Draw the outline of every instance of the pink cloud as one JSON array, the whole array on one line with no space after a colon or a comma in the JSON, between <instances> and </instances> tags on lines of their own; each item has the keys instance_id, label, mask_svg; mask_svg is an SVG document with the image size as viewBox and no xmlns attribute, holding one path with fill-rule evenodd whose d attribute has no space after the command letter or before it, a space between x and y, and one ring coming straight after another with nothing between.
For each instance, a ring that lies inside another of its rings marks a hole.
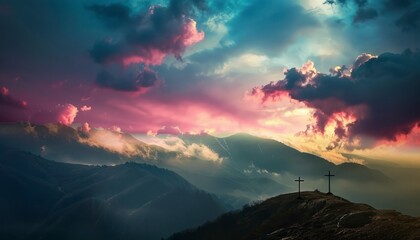
<instances>
[{"instance_id":1,"label":"pink cloud","mask_svg":"<svg viewBox=\"0 0 420 240\"><path fill-rule=\"evenodd\" d=\"M70 104L65 104L67 105L60 106L60 111L59 109L57 119L58 123L69 126L70 125L74 122L75 117L77 116L78 110L74 105Z\"/></svg>"},{"instance_id":2,"label":"pink cloud","mask_svg":"<svg viewBox=\"0 0 420 240\"><path fill-rule=\"evenodd\" d=\"M82 112L89 111L93 108L91 106L87 106L85 105L80 108L80 109Z\"/></svg>"},{"instance_id":3,"label":"pink cloud","mask_svg":"<svg viewBox=\"0 0 420 240\"><path fill-rule=\"evenodd\" d=\"M100 64L107 65L114 63L126 65L134 64L157 65L161 65L167 55L173 55L178 59L180 59L186 48L195 44L203 40L205 36L205 32L197 30L196 22L185 15L175 16L171 7L164 7L156 5L151 8L147 13L133 13L134 16L138 15L142 16L139 20L131 16L126 16L137 24L128 25L120 28L125 35L126 40L116 41L109 40L98 42L93 48L91 52L93 59ZM102 13L95 8L90 9L100 16ZM101 6L100 9L112 8L112 6Z\"/></svg>"},{"instance_id":4,"label":"pink cloud","mask_svg":"<svg viewBox=\"0 0 420 240\"><path fill-rule=\"evenodd\" d=\"M245 102L240 98L232 100L231 96L218 96L211 97L201 93L200 96L193 96L189 94L184 94L181 96L169 96L157 98L147 97L138 98L125 95L111 96L117 94L116 92L108 95L106 104L96 105L95 110L98 114L92 115L80 115L79 121L95 122L95 125L110 128L116 124L121 127L123 131L130 132L158 134L173 134L177 135L181 132L183 133L198 134L203 132L214 133L257 132L265 132L274 131L278 133L289 131L299 130L299 127L293 127L289 125L282 124L274 125L266 124L275 113L267 111L261 111L259 104ZM299 118L307 119L307 116L299 117L295 116L288 117L295 122L302 121ZM103 101L98 98L97 101Z\"/></svg>"},{"instance_id":5,"label":"pink cloud","mask_svg":"<svg viewBox=\"0 0 420 240\"><path fill-rule=\"evenodd\" d=\"M46 111L45 110L39 111L31 115L31 122L38 124L55 123L63 124L64 125L68 126L72 124L77 115L78 111L77 107L71 104L66 104L62 105L57 105L54 109Z\"/></svg>"},{"instance_id":6,"label":"pink cloud","mask_svg":"<svg viewBox=\"0 0 420 240\"><path fill-rule=\"evenodd\" d=\"M156 65L161 65L168 54L173 54L177 58L181 58L181 56L187 47L194 45L204 39L205 35L204 31L198 31L196 27L196 22L192 19L184 19L180 26L181 30L179 33L172 36L166 39L167 43L163 43L162 42L163 46L154 45L148 46L138 45L134 46L131 50L121 56L121 60L116 56L112 59L116 61L120 61L125 65L135 64Z\"/></svg>"},{"instance_id":7,"label":"pink cloud","mask_svg":"<svg viewBox=\"0 0 420 240\"><path fill-rule=\"evenodd\" d=\"M81 132L88 134L90 132L91 128L89 124L89 123L86 122L81 125L83 126L81 126L77 129Z\"/></svg>"},{"instance_id":8,"label":"pink cloud","mask_svg":"<svg viewBox=\"0 0 420 240\"><path fill-rule=\"evenodd\" d=\"M176 44L178 44L185 47L194 45L195 44L203 40L206 34L202 31L197 31L196 24L196 22L192 19L186 19L185 22L182 27L182 31L180 35L176 38L175 39Z\"/></svg>"},{"instance_id":9,"label":"pink cloud","mask_svg":"<svg viewBox=\"0 0 420 240\"><path fill-rule=\"evenodd\" d=\"M152 65L161 65L167 56L173 56L180 61L183 54L187 48L196 44L205 38L205 32L197 30L197 25L195 21L187 16L191 12L186 9L179 9L175 2L170 1L167 7L157 5L152 7L146 12L124 12L126 21L116 28L121 32L123 37L119 40L107 40L99 41L95 44L90 52L94 61L100 64L104 67L98 74L96 82L100 86L120 91L129 91L144 92L145 88L155 87L158 78L156 73L149 68ZM108 18L114 18L108 13L112 12L115 5L95 5L89 8L106 23ZM129 65L141 64L145 67L143 72L138 76L129 76ZM119 66L121 69L118 74L113 73L113 69L118 68ZM119 5L122 7L128 7L124 5Z\"/></svg>"},{"instance_id":10,"label":"pink cloud","mask_svg":"<svg viewBox=\"0 0 420 240\"><path fill-rule=\"evenodd\" d=\"M0 91L1 94L4 95L8 95L9 89L5 88L7 87L2 87Z\"/></svg>"},{"instance_id":11,"label":"pink cloud","mask_svg":"<svg viewBox=\"0 0 420 240\"><path fill-rule=\"evenodd\" d=\"M122 57L122 63L126 65L142 63L148 65L161 65L168 54L172 54L178 58L181 58L182 53L185 51L186 47L191 46L203 40L206 34L202 31L198 31L196 27L196 22L192 19L186 19L184 23L182 23L181 27L181 31L178 35L173 35L171 38L167 39L167 43L164 43L166 46L162 48L161 46L152 46L144 47L140 45L137 46L131 51Z\"/></svg>"}]
</instances>

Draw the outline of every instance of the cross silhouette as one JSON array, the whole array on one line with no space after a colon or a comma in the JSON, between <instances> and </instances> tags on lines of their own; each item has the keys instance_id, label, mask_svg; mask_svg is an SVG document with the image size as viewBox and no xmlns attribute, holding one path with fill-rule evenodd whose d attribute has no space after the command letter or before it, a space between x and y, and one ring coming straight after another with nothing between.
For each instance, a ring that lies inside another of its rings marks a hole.
<instances>
[{"instance_id":1,"label":"cross silhouette","mask_svg":"<svg viewBox=\"0 0 420 240\"><path fill-rule=\"evenodd\" d=\"M330 180L332 179L330 178L336 175L332 175L330 172L330 170L327 175L323 175L328 177L328 193L326 194L332 194L330 190L331 190L331 186L330 182L332 182Z\"/></svg>"},{"instance_id":2,"label":"cross silhouette","mask_svg":"<svg viewBox=\"0 0 420 240\"><path fill-rule=\"evenodd\" d=\"M298 198L300 199L301 198L300 191L300 186L301 182L305 181L299 177L301 176L299 176L298 179L297 179L294 181L298 182Z\"/></svg>"}]
</instances>

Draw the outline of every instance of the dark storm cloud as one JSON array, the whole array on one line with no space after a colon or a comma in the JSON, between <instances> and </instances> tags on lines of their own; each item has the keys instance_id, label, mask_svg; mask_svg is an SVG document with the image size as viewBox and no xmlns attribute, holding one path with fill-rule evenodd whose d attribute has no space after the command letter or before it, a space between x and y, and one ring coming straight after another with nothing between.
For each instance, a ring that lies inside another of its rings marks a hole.
<instances>
[{"instance_id":1,"label":"dark storm cloud","mask_svg":"<svg viewBox=\"0 0 420 240\"><path fill-rule=\"evenodd\" d=\"M398 135L407 135L420 121L420 100L419 96L420 82L420 51L412 52L408 50L400 54L385 53L376 58L371 58L352 71L351 76L342 76L319 73L312 75L300 69L292 68L285 74L285 79L257 88L252 89L255 96L262 93L263 100L276 99L284 94L288 95L293 99L304 103L309 107L315 109L314 116L317 120L316 131L323 132L328 122L337 121L336 135L340 137L346 136L351 140L357 136L368 136L380 139L395 141ZM353 116L356 120L346 126L342 126L342 122L334 116L339 113ZM348 129L343 133L343 127Z\"/></svg>"},{"instance_id":2,"label":"dark storm cloud","mask_svg":"<svg viewBox=\"0 0 420 240\"><path fill-rule=\"evenodd\" d=\"M406 12L400 17L395 21L396 25L405 31L418 31L420 26L420 5L419 5L416 7L411 9Z\"/></svg>"},{"instance_id":3,"label":"dark storm cloud","mask_svg":"<svg viewBox=\"0 0 420 240\"><path fill-rule=\"evenodd\" d=\"M131 73L119 74L117 78L111 73L105 70L100 71L97 76L96 81L97 84L102 87L109 88L122 91L127 91L136 92L141 91L154 86L159 82L159 80L156 72L153 71L146 66L143 70L138 73Z\"/></svg>"},{"instance_id":4,"label":"dark storm cloud","mask_svg":"<svg viewBox=\"0 0 420 240\"><path fill-rule=\"evenodd\" d=\"M362 22L372 19L376 18L378 15L378 13L375 9L371 8L359 8L353 18L353 23Z\"/></svg>"},{"instance_id":5,"label":"dark storm cloud","mask_svg":"<svg viewBox=\"0 0 420 240\"><path fill-rule=\"evenodd\" d=\"M417 1L415 0L385 0L384 3L385 10L393 11L398 10L405 9L409 7Z\"/></svg>"},{"instance_id":6,"label":"dark storm cloud","mask_svg":"<svg viewBox=\"0 0 420 240\"><path fill-rule=\"evenodd\" d=\"M351 3L355 5L357 10L356 11L353 16L352 19L353 24L360 23L358 22L363 22L374 19L375 18L379 15L377 10L371 7L367 7L368 5L368 0L338 0L330 3L329 2L325 2L324 4L328 3L329 4L338 4L339 6L343 6L348 7L348 4Z\"/></svg>"},{"instance_id":7,"label":"dark storm cloud","mask_svg":"<svg viewBox=\"0 0 420 240\"><path fill-rule=\"evenodd\" d=\"M403 30L415 29L419 27L420 19L420 5L418 1L414 0L370 0L372 1L364 0L341 0L334 2L340 6L346 6L347 8L348 3L352 3L356 6L357 10L353 16L353 23L363 22L369 20L377 18L379 16L386 18L392 18L395 24Z\"/></svg>"},{"instance_id":8,"label":"dark storm cloud","mask_svg":"<svg viewBox=\"0 0 420 240\"><path fill-rule=\"evenodd\" d=\"M89 6L87 6L87 9L92 11L93 12L103 21L106 26L113 29L114 28L118 28L132 24L133 24L133 20L130 15L130 9L128 6L118 3L112 3L114 4L106 5L102 5L96 4Z\"/></svg>"},{"instance_id":9,"label":"dark storm cloud","mask_svg":"<svg viewBox=\"0 0 420 240\"><path fill-rule=\"evenodd\" d=\"M180 61L186 48L199 42L204 38L204 32L197 31L196 22L189 17L194 15L194 11L201 11L206 9L206 3L202 0L171 0L166 7L158 5L151 6L147 9L140 10L137 12L131 12L128 7L122 4L100 5L92 5L87 8L92 11L110 28L117 29L122 36L122 39L109 39L97 42L90 51L92 59L96 62L104 66L104 68L98 75L96 79L96 83L101 86L121 91L139 91L154 86L158 81L157 74L149 69L148 65L161 65L167 55L172 55ZM111 74L108 68L113 65L127 66L134 64L143 64L146 66L142 72L136 76L129 73Z\"/></svg>"},{"instance_id":10,"label":"dark storm cloud","mask_svg":"<svg viewBox=\"0 0 420 240\"><path fill-rule=\"evenodd\" d=\"M103 5L96 5L88 7L107 25L118 26L121 31L124 39L118 40L106 40L97 42L91 51L92 58L98 63L103 64L114 62L122 64L133 63L131 62L157 65L161 64L166 55L172 55L180 59L187 46L189 46L199 41L204 37L204 33L196 31L194 21L187 17L194 8L204 8L204 2L196 0L170 0L168 7L158 6L153 6L145 12L131 13L127 6L121 4Z\"/></svg>"}]
</instances>

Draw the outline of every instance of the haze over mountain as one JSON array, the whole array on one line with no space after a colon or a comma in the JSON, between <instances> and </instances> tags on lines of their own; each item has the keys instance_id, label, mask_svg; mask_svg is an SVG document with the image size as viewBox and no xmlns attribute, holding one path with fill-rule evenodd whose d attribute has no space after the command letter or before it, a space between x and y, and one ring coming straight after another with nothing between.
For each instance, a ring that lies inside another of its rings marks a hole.
<instances>
[{"instance_id":1,"label":"haze over mountain","mask_svg":"<svg viewBox=\"0 0 420 240\"><path fill-rule=\"evenodd\" d=\"M378 193L383 194L388 188L394 188L395 179L390 178L380 172L355 163L347 163L336 165L322 158L311 154L301 152L274 140L258 138L247 134L238 134L224 138L218 138L207 134L203 135L183 135L179 137L170 137L171 143L182 147L167 149L140 141L128 134L102 129L94 129L88 134L63 125L35 125L25 123L21 124L4 124L0 126L0 144L12 148L31 152L56 161L84 164L114 165L129 162L149 163L175 171L199 188L218 195L226 203L237 209L246 203L267 198L278 194L292 191L296 188L294 180L298 175L307 179L302 189L324 189L327 183L324 176L329 170L336 174L333 187L340 195L361 201L365 201L375 206L396 208L407 213L419 214L413 204L403 208L392 200L391 196L383 198L376 197ZM362 184L366 188L359 188Z\"/></svg>"},{"instance_id":2,"label":"haze over mountain","mask_svg":"<svg viewBox=\"0 0 420 240\"><path fill-rule=\"evenodd\" d=\"M225 206L214 196L196 188L178 175L170 171L153 166L134 163L112 166L91 166L60 163L47 160L29 153L0 147L0 216L0 239L141 239L160 239L180 230L196 226L214 218L226 210Z\"/></svg>"},{"instance_id":3,"label":"haze over mountain","mask_svg":"<svg viewBox=\"0 0 420 240\"><path fill-rule=\"evenodd\" d=\"M302 199L297 199L298 194L294 193L277 196L251 206L246 206L240 211L230 212L221 216L216 220L194 229L178 233L168 239L173 240L214 240L218 239L222 240L237 239L249 240L254 239L265 239L269 240L282 239L337 239L354 240L361 239L372 240L387 239L412 240L420 238L420 218L406 216L391 210L377 210L369 205L353 203L340 197L317 192L302 192Z\"/></svg>"}]
</instances>

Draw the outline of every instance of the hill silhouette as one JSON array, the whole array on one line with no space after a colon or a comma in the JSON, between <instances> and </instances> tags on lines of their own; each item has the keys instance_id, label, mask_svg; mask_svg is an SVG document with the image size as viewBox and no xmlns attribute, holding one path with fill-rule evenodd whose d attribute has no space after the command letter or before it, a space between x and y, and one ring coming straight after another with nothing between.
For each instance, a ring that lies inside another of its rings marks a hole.
<instances>
[{"instance_id":1,"label":"hill silhouette","mask_svg":"<svg viewBox=\"0 0 420 240\"><path fill-rule=\"evenodd\" d=\"M215 197L196 188L174 172L156 167L151 165L132 163L113 166L90 166L60 163L47 160L29 153L0 148L0 239L153 239L159 239L175 232L201 224L216 217L225 211L224 205Z\"/></svg>"},{"instance_id":2,"label":"hill silhouette","mask_svg":"<svg viewBox=\"0 0 420 240\"><path fill-rule=\"evenodd\" d=\"M297 199L297 193L286 194L277 196L252 206L246 206L240 211L226 213L213 222L208 223L193 230L177 233L168 239L173 240L191 240L195 239L208 240L239 239L237 240L265 239L269 240L280 239L368 239L380 239L420 239L420 218L405 216L395 211L385 210L377 210L368 205L353 203L340 197L318 192L302 192L302 199Z\"/></svg>"}]
</instances>

